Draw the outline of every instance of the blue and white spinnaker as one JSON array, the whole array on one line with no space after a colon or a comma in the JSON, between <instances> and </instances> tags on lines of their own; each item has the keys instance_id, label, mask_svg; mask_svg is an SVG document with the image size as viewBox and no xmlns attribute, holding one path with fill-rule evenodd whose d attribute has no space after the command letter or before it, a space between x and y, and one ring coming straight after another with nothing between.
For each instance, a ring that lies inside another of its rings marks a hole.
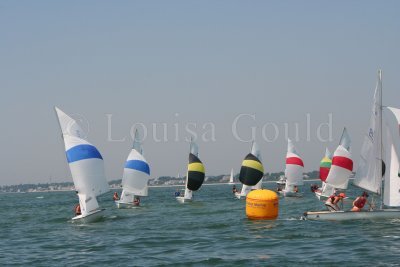
<instances>
[{"instance_id":1,"label":"blue and white spinnaker","mask_svg":"<svg viewBox=\"0 0 400 267\"><path fill-rule=\"evenodd\" d=\"M96 197L109 191L109 187L105 175L103 158L97 148L85 140L83 130L75 120L56 107L55 108L62 132L67 160L69 165L75 188L78 194L81 212L81 214L73 218L73 220L85 218L101 211L98 204Z\"/></svg>"}]
</instances>

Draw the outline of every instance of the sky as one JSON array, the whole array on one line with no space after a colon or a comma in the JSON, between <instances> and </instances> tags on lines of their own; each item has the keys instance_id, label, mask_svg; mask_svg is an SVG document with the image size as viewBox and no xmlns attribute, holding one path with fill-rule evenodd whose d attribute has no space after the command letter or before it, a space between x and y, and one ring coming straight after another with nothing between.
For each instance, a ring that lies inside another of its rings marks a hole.
<instances>
[{"instance_id":1,"label":"sky","mask_svg":"<svg viewBox=\"0 0 400 267\"><path fill-rule=\"evenodd\" d=\"M0 2L0 104L1 120L0 157L0 185L28 183L72 181L65 155L61 132L54 110L54 105L79 120L87 131L87 139L98 148L103 156L108 180L121 179L124 163L132 145L131 133L137 127L143 138L143 153L151 166L151 177L185 175L189 148L188 140L194 131L199 148L199 155L205 166L207 175L228 174L232 168L238 173L242 161L251 148L252 131L261 151L265 172L283 171L288 137L293 139L298 152L303 158L306 171L316 170L327 146L333 152L338 144L343 127L347 127L352 140L352 151L356 167L364 135L367 130L378 69L383 69L383 101L385 105L400 107L400 52L400 1L228 1L4 1Z\"/></svg>"}]
</instances>

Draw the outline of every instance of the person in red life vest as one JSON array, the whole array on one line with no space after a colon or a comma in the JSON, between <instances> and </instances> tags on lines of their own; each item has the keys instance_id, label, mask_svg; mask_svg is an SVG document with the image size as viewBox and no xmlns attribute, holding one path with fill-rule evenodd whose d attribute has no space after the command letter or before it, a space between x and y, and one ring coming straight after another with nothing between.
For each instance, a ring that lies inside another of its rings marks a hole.
<instances>
[{"instance_id":1,"label":"person in red life vest","mask_svg":"<svg viewBox=\"0 0 400 267\"><path fill-rule=\"evenodd\" d=\"M139 206L140 204L140 198L139 197L135 197L134 201L133 202L135 206Z\"/></svg>"},{"instance_id":2,"label":"person in red life vest","mask_svg":"<svg viewBox=\"0 0 400 267\"><path fill-rule=\"evenodd\" d=\"M119 197L117 192L114 192L113 199L114 201L119 200Z\"/></svg>"},{"instance_id":3,"label":"person in red life vest","mask_svg":"<svg viewBox=\"0 0 400 267\"><path fill-rule=\"evenodd\" d=\"M353 202L353 209L352 207L351 211L355 211L358 212L362 210L365 205L366 204L368 203L370 205L367 200L368 196L369 196L367 192L364 191L362 195L356 198Z\"/></svg>"},{"instance_id":4,"label":"person in red life vest","mask_svg":"<svg viewBox=\"0 0 400 267\"><path fill-rule=\"evenodd\" d=\"M339 201L342 201L343 204L343 200L346 196L345 193L341 193L338 195L333 195L329 197L325 203L325 204L329 211L340 211L340 209L338 205Z\"/></svg>"},{"instance_id":5,"label":"person in red life vest","mask_svg":"<svg viewBox=\"0 0 400 267\"><path fill-rule=\"evenodd\" d=\"M76 216L81 215L81 209L80 204L76 204L74 208L74 211Z\"/></svg>"}]
</instances>

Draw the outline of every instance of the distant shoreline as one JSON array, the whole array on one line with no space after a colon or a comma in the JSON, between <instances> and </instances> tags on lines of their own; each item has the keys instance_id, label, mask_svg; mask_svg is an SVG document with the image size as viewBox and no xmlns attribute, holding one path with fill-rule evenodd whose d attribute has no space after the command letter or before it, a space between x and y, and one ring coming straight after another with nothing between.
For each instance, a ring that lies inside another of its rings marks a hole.
<instances>
[{"instance_id":1,"label":"distant shoreline","mask_svg":"<svg viewBox=\"0 0 400 267\"><path fill-rule=\"evenodd\" d=\"M76 190L72 189L67 189L61 190L63 189L59 190L48 190L38 191L18 192L0 192L0 194L16 194L35 193L39 193L60 192L72 192ZM159 188L180 187L184 187L184 184L180 184L176 185L155 185L147 186L150 188ZM207 183L203 184L203 186L207 186L226 185L233 185L227 182L228 183ZM272 181L263 181L263 184L270 184L275 183L279 180L276 180ZM303 181L305 182L312 181L310 182L320 181L320 180L316 178L317 179L307 179ZM121 187L115 188L117 187L110 187L110 191L115 190L121 190L122 188ZM242 185L240 184L242 183L238 182L234 184L235 185Z\"/></svg>"}]
</instances>

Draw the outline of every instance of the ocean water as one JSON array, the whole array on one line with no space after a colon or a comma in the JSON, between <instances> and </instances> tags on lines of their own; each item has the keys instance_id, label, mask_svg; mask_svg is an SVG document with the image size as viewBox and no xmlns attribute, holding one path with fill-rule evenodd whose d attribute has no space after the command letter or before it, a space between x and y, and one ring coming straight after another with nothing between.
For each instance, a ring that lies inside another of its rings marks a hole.
<instances>
[{"instance_id":1,"label":"ocean water","mask_svg":"<svg viewBox=\"0 0 400 267\"><path fill-rule=\"evenodd\" d=\"M1 207L0 226L0 266L190 266L387 266L400 266L400 220L374 221L321 222L299 220L304 211L324 209L324 205L309 191L310 183L303 187L304 196L300 198L281 198L279 204L280 213L278 219L273 221L254 221L246 219L245 210L245 200L238 200L233 198L230 185L203 186L195 195L195 203L178 204L174 197L175 187L150 188L148 197L142 199L143 207L124 210L116 209L112 200L112 192L101 196L99 200L100 205L106 209L104 219L96 223L88 224L72 223L70 219L73 215L72 209L77 200L74 192L27 193L21 194L0 194ZM360 192L352 187L347 194L354 196ZM275 183L266 183L265 187L275 188ZM347 200L346 207L351 204L351 200Z\"/></svg>"}]
</instances>

